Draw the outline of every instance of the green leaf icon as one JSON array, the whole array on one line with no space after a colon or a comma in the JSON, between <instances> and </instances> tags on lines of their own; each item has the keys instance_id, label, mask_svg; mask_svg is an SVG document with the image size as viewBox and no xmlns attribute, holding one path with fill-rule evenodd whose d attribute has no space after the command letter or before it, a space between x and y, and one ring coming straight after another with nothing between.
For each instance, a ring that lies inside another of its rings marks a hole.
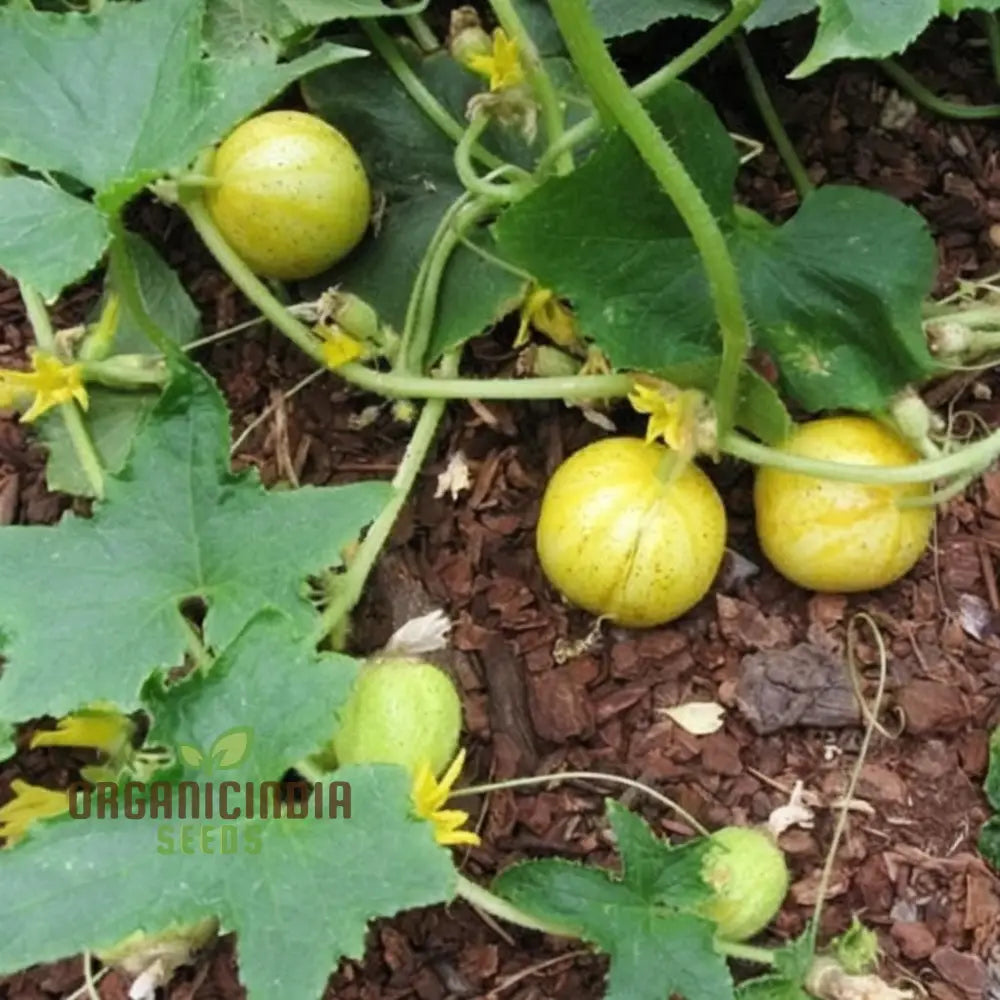
<instances>
[{"instance_id":1,"label":"green leaf icon","mask_svg":"<svg viewBox=\"0 0 1000 1000\"><path fill-rule=\"evenodd\" d=\"M204 761L205 757L201 750L194 746L185 744L178 745L178 752L182 760L189 766L196 769L200 767Z\"/></svg>"},{"instance_id":2,"label":"green leaf icon","mask_svg":"<svg viewBox=\"0 0 1000 1000\"><path fill-rule=\"evenodd\" d=\"M220 769L230 769L239 765L247 756L252 736L252 729L248 727L236 727L221 734L214 742L210 752L212 760L216 767Z\"/></svg>"}]
</instances>

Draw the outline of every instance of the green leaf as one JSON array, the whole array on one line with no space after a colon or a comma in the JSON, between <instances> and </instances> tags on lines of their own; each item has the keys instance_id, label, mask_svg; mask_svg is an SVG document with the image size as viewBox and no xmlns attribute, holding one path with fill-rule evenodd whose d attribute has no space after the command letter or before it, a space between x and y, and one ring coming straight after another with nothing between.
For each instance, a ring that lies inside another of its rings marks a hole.
<instances>
[{"instance_id":1,"label":"green leaf","mask_svg":"<svg viewBox=\"0 0 1000 1000\"><path fill-rule=\"evenodd\" d=\"M44 13L13 4L0 9L0 155L36 169L60 171L96 190L99 204L109 213L117 212L144 184L170 170L185 168L199 151L217 140L239 121L304 74L325 65L363 55L359 50L327 44L292 62L273 66L244 60L204 58L202 40L203 0L149 0L140 4L107 3L96 14Z\"/></svg>"},{"instance_id":2,"label":"green leaf","mask_svg":"<svg viewBox=\"0 0 1000 1000\"><path fill-rule=\"evenodd\" d=\"M334 735L337 713L349 695L358 668L354 660L340 654L318 654L305 638L296 635L292 621L275 612L265 612L253 619L246 629L219 655L208 672L198 672L182 682L168 686L160 677L150 681L143 698L154 720L148 740L153 743L206 747L213 769L226 770L226 780L255 781L277 778L292 765L325 745ZM197 770L203 761L184 761Z\"/></svg>"},{"instance_id":3,"label":"green leaf","mask_svg":"<svg viewBox=\"0 0 1000 1000\"><path fill-rule=\"evenodd\" d=\"M983 826L980 831L977 843L978 850L987 862L996 870L1000 871L1000 817L992 816Z\"/></svg>"},{"instance_id":4,"label":"green leaf","mask_svg":"<svg viewBox=\"0 0 1000 1000\"><path fill-rule=\"evenodd\" d=\"M882 58L902 51L910 45L938 13L940 0L906 0L905 4L894 0L820 0L819 27L813 46L803 61L789 74L790 78L799 79L809 75L836 59Z\"/></svg>"},{"instance_id":5,"label":"green leaf","mask_svg":"<svg viewBox=\"0 0 1000 1000\"><path fill-rule=\"evenodd\" d=\"M588 0L597 24L605 38L615 37L643 30L651 25L668 18L687 17L714 20L726 13L730 6L717 0Z\"/></svg>"},{"instance_id":6,"label":"green leaf","mask_svg":"<svg viewBox=\"0 0 1000 1000\"><path fill-rule=\"evenodd\" d=\"M199 335L201 324L200 313L176 274L148 242L134 233L128 233L126 239L126 247L135 269L141 296L147 312L159 328L173 341L179 345L187 344ZM115 353L159 353L151 343L126 305L123 302L114 345Z\"/></svg>"},{"instance_id":7,"label":"green leaf","mask_svg":"<svg viewBox=\"0 0 1000 1000\"><path fill-rule=\"evenodd\" d=\"M235 55L273 61L304 29L340 19L397 16L419 12L426 8L427 1L394 8L379 0L206 0L205 36L210 49L215 55Z\"/></svg>"},{"instance_id":8,"label":"green leaf","mask_svg":"<svg viewBox=\"0 0 1000 1000\"><path fill-rule=\"evenodd\" d=\"M1000 10L1000 0L941 0L940 9L942 14L950 15L954 18L959 16L963 12L971 10L996 11Z\"/></svg>"},{"instance_id":9,"label":"green leaf","mask_svg":"<svg viewBox=\"0 0 1000 1000\"><path fill-rule=\"evenodd\" d=\"M653 105L654 116L694 178L729 239L754 337L779 366L782 389L809 410L841 408L880 409L902 386L935 370L921 326L920 301L930 292L935 266L934 244L920 215L885 195L860 189L827 187L808 196L796 216L780 228L733 209L732 188L738 160L729 137L705 99L679 82L667 88ZM615 367L657 371L719 357L718 329L701 259L682 221L628 141L615 133L570 177L552 179L503 215L494 227L501 253L573 302L584 333L604 349Z\"/></svg>"},{"instance_id":10,"label":"green leaf","mask_svg":"<svg viewBox=\"0 0 1000 1000\"><path fill-rule=\"evenodd\" d=\"M0 911L0 973L89 950L104 951L139 928L150 933L217 915L223 932L236 931L239 969L249 1000L314 1000L322 994L327 977L342 957L362 958L367 921L405 909L447 901L454 893L455 873L448 853L435 844L429 825L410 817L409 778L401 768L372 765L341 769L335 779L350 783L350 818L288 818L180 821L156 819L67 819L36 826L15 849L0 852L0 872L6 899ZM183 826L190 828L190 839L182 841Z\"/></svg>"},{"instance_id":11,"label":"green leaf","mask_svg":"<svg viewBox=\"0 0 1000 1000\"><path fill-rule=\"evenodd\" d=\"M641 819L610 800L607 806L624 869L620 878L607 871L556 859L523 863L504 872L494 881L494 890L530 914L574 931L606 952L611 959L606 1000L658 1000L676 994L690 1000L725 1000L733 997L733 984L724 959L714 950L712 924L685 911L711 896L711 890L702 880L701 870L707 842L691 842L675 848L656 837Z\"/></svg>"},{"instance_id":12,"label":"green leaf","mask_svg":"<svg viewBox=\"0 0 1000 1000\"><path fill-rule=\"evenodd\" d=\"M109 232L105 219L93 205L44 182L19 176L0 177L0 218L4 219L0 233L0 269L32 286L48 300L55 298L63 287L85 276L98 262L108 244Z\"/></svg>"},{"instance_id":13,"label":"green leaf","mask_svg":"<svg viewBox=\"0 0 1000 1000\"><path fill-rule=\"evenodd\" d=\"M794 18L813 11L817 8L818 0L765 0L760 6L747 20L744 25L747 30L754 30L778 25Z\"/></svg>"},{"instance_id":14,"label":"green leaf","mask_svg":"<svg viewBox=\"0 0 1000 1000\"><path fill-rule=\"evenodd\" d=\"M14 740L14 729L13 725L7 722L0 720L0 761L3 761L14 755L16 751L16 746Z\"/></svg>"},{"instance_id":15,"label":"green leaf","mask_svg":"<svg viewBox=\"0 0 1000 1000\"><path fill-rule=\"evenodd\" d=\"M265 493L254 473L234 474L229 468L227 411L217 389L206 375L191 367L170 384L137 439L133 454L122 475L107 480L107 497L89 520L67 515L56 527L12 526L0 529L0 565L16 565L19 573L0 575L0 633L6 662L0 684L0 718L21 719L49 713L59 715L92 701L107 700L128 711L137 707L140 686L151 673L179 666L191 636L180 605L199 598L208 605L202 629L207 646L221 651L262 607L273 606L292 616L301 629L312 627L316 614L303 593L305 577L341 563L341 551L375 515L390 493L387 484L369 482L334 488L304 488L287 492Z\"/></svg>"},{"instance_id":16,"label":"green leaf","mask_svg":"<svg viewBox=\"0 0 1000 1000\"><path fill-rule=\"evenodd\" d=\"M157 403L157 394L149 392L120 392L98 387L88 388L89 406L85 416L85 422L103 468L110 473L120 473L129 454L136 435ZM49 448L46 465L46 481L49 489L79 496L93 496L92 488L67 431L64 421L58 412L49 412L37 422L41 438Z\"/></svg>"},{"instance_id":17,"label":"green leaf","mask_svg":"<svg viewBox=\"0 0 1000 1000\"><path fill-rule=\"evenodd\" d=\"M453 142L424 115L380 59L350 66L334 67L313 75L302 86L307 105L350 137L364 162L376 192L387 200L381 222L343 264L307 284L310 295L336 283L371 302L386 322L401 331L416 274L428 245L445 212L463 192L453 166ZM482 332L520 302L526 285L523 279L482 259L464 246L459 246L446 267L428 362L448 348ZM468 99L480 89L479 81L442 52L425 58L407 48L403 51L424 83L460 122ZM525 149L509 137L494 137L493 146L505 156L523 160ZM475 236L488 249L494 249L487 230Z\"/></svg>"}]
</instances>

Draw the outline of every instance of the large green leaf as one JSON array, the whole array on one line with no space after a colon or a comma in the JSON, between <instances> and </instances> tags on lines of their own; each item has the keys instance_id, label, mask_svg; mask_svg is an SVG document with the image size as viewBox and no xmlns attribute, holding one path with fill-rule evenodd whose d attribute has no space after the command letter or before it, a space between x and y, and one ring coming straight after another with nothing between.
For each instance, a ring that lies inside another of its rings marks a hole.
<instances>
[{"instance_id":1,"label":"large green leaf","mask_svg":"<svg viewBox=\"0 0 1000 1000\"><path fill-rule=\"evenodd\" d=\"M292 621L273 611L259 614L213 663L209 672L199 672L179 683L167 685L161 677L153 677L142 697L154 721L147 741L176 747L182 744L202 750L207 763L212 764L210 752L221 734L241 730L249 735L249 747L244 757L226 769L225 780L258 781L279 778L285 770L324 746L334 736L337 714L349 694L359 667L351 658L337 654L320 654L294 630ZM203 765L182 775L186 779L208 778L214 772Z\"/></svg>"},{"instance_id":2,"label":"large green leaf","mask_svg":"<svg viewBox=\"0 0 1000 1000\"><path fill-rule=\"evenodd\" d=\"M16 849L0 851L0 874L6 899L0 911L0 972L12 972L33 963L51 961L89 948L100 953L140 928L151 933L216 915L223 933L236 931L240 974L250 1000L318 1000L327 978L342 957L362 958L367 921L406 909L445 901L454 893L455 875L448 853L435 844L429 825L410 817L409 778L401 768L373 765L344 768L334 778L350 784L350 818L301 818L176 820L111 818L67 819L36 826ZM291 720L303 704L288 685L283 703Z\"/></svg>"},{"instance_id":3,"label":"large green leaf","mask_svg":"<svg viewBox=\"0 0 1000 1000\"><path fill-rule=\"evenodd\" d=\"M623 867L620 878L608 871L559 860L530 861L501 873L493 889L529 913L571 930L602 948L611 958L606 1000L659 1000L675 994L689 1000L726 1000L733 997L733 984L724 959L713 947L713 924L690 914L691 909L712 894L700 875L707 842L694 842L675 848L656 837L641 819L612 801L607 805Z\"/></svg>"},{"instance_id":4,"label":"large green leaf","mask_svg":"<svg viewBox=\"0 0 1000 1000\"><path fill-rule=\"evenodd\" d=\"M737 158L731 141L707 101L686 85L675 82L652 103L653 116L686 165L727 234L740 277L748 317L756 342L772 355L779 368L784 389L808 409L847 407L878 410L901 386L934 370L921 327L920 302L930 291L936 260L932 241L919 215L889 197L862 189L824 188L809 196L792 221L774 228L751 213L734 211L732 194ZM616 367L658 371L719 356L720 341L701 258L675 209L624 136L615 133L570 177L552 179L502 216L494 228L502 253L574 303L584 332L603 348Z\"/></svg>"},{"instance_id":5,"label":"large green leaf","mask_svg":"<svg viewBox=\"0 0 1000 1000\"><path fill-rule=\"evenodd\" d=\"M54 298L63 287L83 277L100 259L109 240L109 232L105 219L93 205L44 182L20 176L0 176L0 218L3 222L0 232L0 269L26 282L48 299Z\"/></svg>"},{"instance_id":6,"label":"large green leaf","mask_svg":"<svg viewBox=\"0 0 1000 1000\"><path fill-rule=\"evenodd\" d=\"M416 274L427 247L445 212L463 192L453 167L454 144L410 99L396 77L378 60L332 68L312 75L302 87L308 106L350 137L358 150L377 192L387 200L379 225L344 263L307 285L313 292L336 283L370 301L390 324L401 330ZM526 282L460 245L446 267L429 359L479 333L520 302ZM459 122L469 98L480 90L480 82L443 53L424 58L407 47L404 51L424 83ZM493 135L490 144L505 156L524 161L525 149L513 136ZM477 241L491 246L488 232L473 233Z\"/></svg>"},{"instance_id":7,"label":"large green leaf","mask_svg":"<svg viewBox=\"0 0 1000 1000\"><path fill-rule=\"evenodd\" d=\"M269 61L276 60L288 43L305 30L331 21L349 18L375 18L419 12L427 6L427 0L409 5L390 6L381 0L206 0L206 40L215 54L236 54Z\"/></svg>"},{"instance_id":8,"label":"large green leaf","mask_svg":"<svg viewBox=\"0 0 1000 1000\"><path fill-rule=\"evenodd\" d=\"M805 58L789 75L793 78L802 78L839 58L882 58L902 51L916 38L939 12L939 0L845 0L820 0L819 27L813 46Z\"/></svg>"},{"instance_id":9,"label":"large green leaf","mask_svg":"<svg viewBox=\"0 0 1000 1000\"><path fill-rule=\"evenodd\" d=\"M0 529L0 565L19 567L17 573L0 574L0 648L6 660L0 683L0 718L17 719L64 713L91 701L106 700L130 711L138 705L140 687L150 674L179 665L190 642L190 628L181 611L182 602L201 598L207 606L202 632L209 648L223 648L262 607L273 606L292 616L300 628L310 627L316 616L302 589L308 576L340 563L342 550L374 516L389 493L386 484L370 482L335 488L304 488L288 492L265 493L254 474L233 474L229 468L227 412L217 389L207 377L193 368L170 384L136 441L134 454L123 472L107 481L106 499L89 520L67 515L56 527L12 526Z\"/></svg>"}]
</instances>

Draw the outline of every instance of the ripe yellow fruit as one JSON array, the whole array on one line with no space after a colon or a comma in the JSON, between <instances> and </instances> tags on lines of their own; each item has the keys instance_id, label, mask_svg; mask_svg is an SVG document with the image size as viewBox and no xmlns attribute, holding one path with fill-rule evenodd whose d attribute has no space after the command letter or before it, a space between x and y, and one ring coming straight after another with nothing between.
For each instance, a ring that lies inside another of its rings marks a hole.
<instances>
[{"instance_id":1,"label":"ripe yellow fruit","mask_svg":"<svg viewBox=\"0 0 1000 1000\"><path fill-rule=\"evenodd\" d=\"M345 136L316 116L294 111L271 111L255 117L238 126L216 150L210 174L219 184L206 188L205 203L222 236L256 274L284 280L300 280L322 272L350 252L363 237L371 216L371 193L363 165Z\"/></svg>"},{"instance_id":2,"label":"ripe yellow fruit","mask_svg":"<svg viewBox=\"0 0 1000 1000\"><path fill-rule=\"evenodd\" d=\"M725 550L726 518L723 504L709 478L696 466L690 463L671 479L659 474L669 449L634 438L618 437L595 442L574 454L555 471L544 493L535 541L541 565L550 582L574 604L626 626L655 626L679 617L705 596L719 568Z\"/></svg>"},{"instance_id":3,"label":"ripe yellow fruit","mask_svg":"<svg viewBox=\"0 0 1000 1000\"><path fill-rule=\"evenodd\" d=\"M804 588L828 592L856 592L884 587L906 574L917 562L928 543L935 516L933 507L898 507L899 499L926 496L931 490L927 484L884 486L826 480L766 467L757 471L754 494L758 538L766 557L783 576ZM796 455L833 462L884 467L907 465L919 460L919 456L899 435L871 418L855 416L823 418L799 426L782 449Z\"/></svg>"}]
</instances>

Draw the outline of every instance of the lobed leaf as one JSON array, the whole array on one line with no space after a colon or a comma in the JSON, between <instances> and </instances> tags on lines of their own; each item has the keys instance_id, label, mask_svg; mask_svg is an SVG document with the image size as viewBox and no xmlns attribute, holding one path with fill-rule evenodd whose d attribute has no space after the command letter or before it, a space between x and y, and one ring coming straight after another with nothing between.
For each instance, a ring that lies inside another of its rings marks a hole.
<instances>
[{"instance_id":1,"label":"lobed leaf","mask_svg":"<svg viewBox=\"0 0 1000 1000\"><path fill-rule=\"evenodd\" d=\"M707 842L701 841L673 847L656 837L642 819L611 800L606 804L622 860L622 875L561 860L528 861L505 871L494 881L494 889L530 914L563 927L598 945L611 959L606 1000L659 1000L674 994L689 1000L724 1000L733 998L733 984L724 959L713 949L714 925L691 914L690 909L712 894L701 873Z\"/></svg>"},{"instance_id":2,"label":"lobed leaf","mask_svg":"<svg viewBox=\"0 0 1000 1000\"><path fill-rule=\"evenodd\" d=\"M150 933L216 916L224 933L236 931L240 976L250 1000L316 1000L341 957L362 958L368 921L409 908L447 901L454 893L455 874L449 855L435 843L429 825L410 817L409 778L401 768L372 765L341 769L334 778L350 783L350 818L290 818L176 821L117 818L66 819L34 827L16 849L0 851L0 874L5 890L5 904L0 910L0 972L11 972L33 963L50 961L87 949L105 951L139 928Z\"/></svg>"},{"instance_id":3,"label":"lobed leaf","mask_svg":"<svg viewBox=\"0 0 1000 1000\"><path fill-rule=\"evenodd\" d=\"M302 591L307 576L340 564L342 550L376 514L389 493L387 484L370 482L341 487L266 493L254 473L235 474L229 469L227 413L219 392L208 377L192 367L175 377L146 422L125 471L107 480L106 499L87 520L69 514L56 526L12 526L0 528L0 564L18 566L18 573L0 576L0 648L6 660L0 683L0 718L19 719L65 712L102 699L128 711L138 707L140 687L150 674L180 666L191 637L181 606L194 598L205 602L204 642L221 651L263 607L274 607L289 615L301 630L312 626L316 614Z\"/></svg>"},{"instance_id":4,"label":"lobed leaf","mask_svg":"<svg viewBox=\"0 0 1000 1000\"><path fill-rule=\"evenodd\" d=\"M860 189L828 187L811 194L791 221L777 228L747 210L733 210L733 184L738 161L731 140L709 104L686 84L674 83L651 104L654 117L695 180L727 236L738 272L754 339L776 362L784 391L808 409L880 409L900 387L935 370L921 326L920 301L930 292L935 266L935 246L920 215L885 195ZM678 214L627 140L616 132L570 177L551 179L501 216L494 228L501 253L574 303L584 333L604 349L615 366L656 372L717 358L722 347L701 258Z\"/></svg>"}]
</instances>

